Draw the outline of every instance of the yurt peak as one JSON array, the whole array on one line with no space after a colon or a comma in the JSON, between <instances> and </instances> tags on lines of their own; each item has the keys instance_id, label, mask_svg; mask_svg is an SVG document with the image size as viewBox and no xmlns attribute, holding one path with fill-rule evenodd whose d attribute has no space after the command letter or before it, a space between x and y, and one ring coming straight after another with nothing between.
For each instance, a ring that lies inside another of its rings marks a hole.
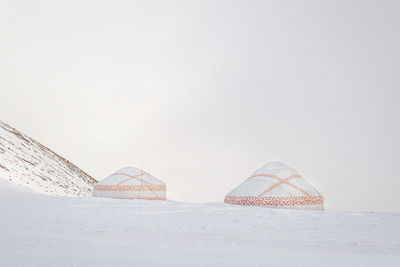
<instances>
[{"instance_id":1,"label":"yurt peak","mask_svg":"<svg viewBox=\"0 0 400 267\"><path fill-rule=\"evenodd\" d=\"M113 174L122 173L120 174L137 175L141 174L145 175L149 175L150 174L140 168L132 167L127 166L129 167L124 167L120 169L119 169Z\"/></svg>"},{"instance_id":2,"label":"yurt peak","mask_svg":"<svg viewBox=\"0 0 400 267\"><path fill-rule=\"evenodd\" d=\"M290 167L284 163L279 161L274 161L270 162L266 164L261 168L264 169L268 169L272 170L285 169L290 169Z\"/></svg>"}]
</instances>

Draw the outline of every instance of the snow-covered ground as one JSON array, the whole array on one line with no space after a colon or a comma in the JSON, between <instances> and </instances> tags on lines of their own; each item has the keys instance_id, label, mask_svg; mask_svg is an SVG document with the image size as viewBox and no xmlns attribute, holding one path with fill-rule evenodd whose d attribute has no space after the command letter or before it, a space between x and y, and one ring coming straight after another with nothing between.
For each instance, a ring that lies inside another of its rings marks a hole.
<instances>
[{"instance_id":1,"label":"snow-covered ground","mask_svg":"<svg viewBox=\"0 0 400 267\"><path fill-rule=\"evenodd\" d=\"M198 204L169 201L124 200L83 197L61 197L42 195L18 190L15 185L0 179L0 266L214 266L400 266L400 214L380 213L350 213L319 211L303 211L283 210L254 207L232 206L221 203Z\"/></svg>"}]
</instances>

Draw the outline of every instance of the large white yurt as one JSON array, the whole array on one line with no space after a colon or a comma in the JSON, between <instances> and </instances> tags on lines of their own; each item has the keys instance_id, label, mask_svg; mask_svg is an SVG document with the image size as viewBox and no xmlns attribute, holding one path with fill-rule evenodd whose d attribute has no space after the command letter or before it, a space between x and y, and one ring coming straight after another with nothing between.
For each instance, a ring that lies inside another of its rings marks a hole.
<instances>
[{"instance_id":1,"label":"large white yurt","mask_svg":"<svg viewBox=\"0 0 400 267\"><path fill-rule=\"evenodd\" d=\"M93 186L93 197L121 198L119 199L135 199L158 200L166 200L166 187L165 183L140 169L132 167L126 167L117 171Z\"/></svg>"},{"instance_id":2,"label":"large white yurt","mask_svg":"<svg viewBox=\"0 0 400 267\"><path fill-rule=\"evenodd\" d=\"M229 193L227 195L224 201L225 203L237 205L250 205L272 207L278 208L301 209L323 210L324 199L322 195L301 176L296 171L285 164L280 162L270 162L258 169L248 178L241 184Z\"/></svg>"}]
</instances>

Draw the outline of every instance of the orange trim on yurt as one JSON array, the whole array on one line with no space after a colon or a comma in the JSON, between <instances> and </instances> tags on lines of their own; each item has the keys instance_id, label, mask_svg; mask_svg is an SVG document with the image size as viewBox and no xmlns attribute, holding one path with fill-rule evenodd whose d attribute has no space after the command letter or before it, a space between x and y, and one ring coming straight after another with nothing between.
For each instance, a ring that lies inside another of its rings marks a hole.
<instances>
[{"instance_id":1,"label":"orange trim on yurt","mask_svg":"<svg viewBox=\"0 0 400 267\"><path fill-rule=\"evenodd\" d=\"M268 206L300 206L319 205L323 205L325 199L321 196L302 196L280 197L271 197L249 196L226 196L224 202L228 204L239 205L245 205Z\"/></svg>"}]
</instances>

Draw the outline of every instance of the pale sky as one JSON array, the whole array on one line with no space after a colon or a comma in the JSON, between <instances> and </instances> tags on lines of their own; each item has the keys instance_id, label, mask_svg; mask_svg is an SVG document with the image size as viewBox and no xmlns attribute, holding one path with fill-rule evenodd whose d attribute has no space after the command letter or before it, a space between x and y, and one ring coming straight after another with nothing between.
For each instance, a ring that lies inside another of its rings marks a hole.
<instances>
[{"instance_id":1,"label":"pale sky","mask_svg":"<svg viewBox=\"0 0 400 267\"><path fill-rule=\"evenodd\" d=\"M71 161L99 181L123 166L139 167L166 182L168 198L179 201L202 202L222 202L227 193L247 178L256 169L269 161L280 160L294 168L324 195L327 210L370 211L400 211L400 178L398 170L400 163L400 1L394 1L172 1L0 1L0 119L36 139Z\"/></svg>"}]
</instances>

